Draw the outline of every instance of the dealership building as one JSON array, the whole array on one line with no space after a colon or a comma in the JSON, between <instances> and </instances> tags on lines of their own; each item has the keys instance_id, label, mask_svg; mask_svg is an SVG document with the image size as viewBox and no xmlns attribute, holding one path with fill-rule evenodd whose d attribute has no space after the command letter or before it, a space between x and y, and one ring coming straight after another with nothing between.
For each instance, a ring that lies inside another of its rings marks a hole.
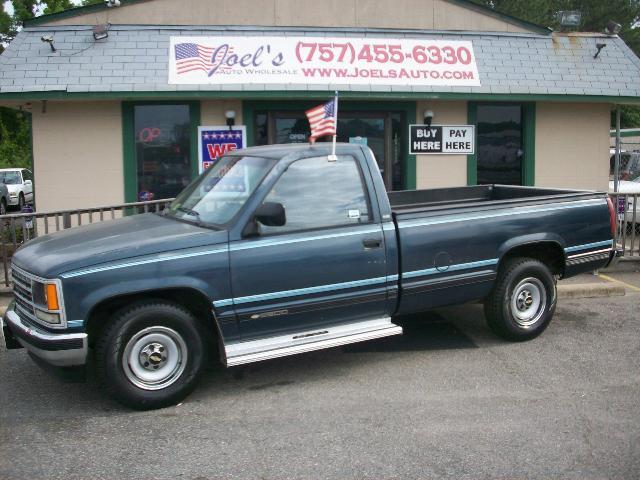
<instances>
[{"instance_id":1,"label":"dealership building","mask_svg":"<svg viewBox=\"0 0 640 480\"><path fill-rule=\"evenodd\" d=\"M387 189L394 190L496 183L605 190L608 186L611 111L618 105L640 103L640 61L616 34L556 32L462 0L188 0L122 0L121 6L92 5L30 20L0 57L0 105L28 111L31 119L36 200L39 211L98 206L172 197L218 155L241 144L247 146L308 141L309 127L304 111L339 94L338 141L367 144L376 155ZM417 140L412 124L429 125Z\"/></svg>"}]
</instances>

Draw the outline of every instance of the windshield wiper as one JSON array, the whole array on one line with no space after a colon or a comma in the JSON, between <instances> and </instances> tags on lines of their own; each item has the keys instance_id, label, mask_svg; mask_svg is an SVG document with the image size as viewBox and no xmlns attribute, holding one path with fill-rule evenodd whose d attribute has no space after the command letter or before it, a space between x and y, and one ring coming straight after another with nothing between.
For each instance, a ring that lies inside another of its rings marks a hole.
<instances>
[{"instance_id":1,"label":"windshield wiper","mask_svg":"<svg viewBox=\"0 0 640 480\"><path fill-rule=\"evenodd\" d=\"M197 217L196 218L197 223L199 226L203 224L202 223L199 212L195 211L195 210L184 207L181 206L176 209L178 210L187 214L188 215Z\"/></svg>"}]
</instances>

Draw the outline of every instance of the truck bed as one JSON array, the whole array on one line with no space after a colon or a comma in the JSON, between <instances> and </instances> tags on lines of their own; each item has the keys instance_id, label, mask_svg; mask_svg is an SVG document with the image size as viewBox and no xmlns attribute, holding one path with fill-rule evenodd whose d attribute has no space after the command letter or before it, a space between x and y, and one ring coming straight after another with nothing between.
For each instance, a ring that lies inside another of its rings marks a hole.
<instances>
[{"instance_id":1,"label":"truck bed","mask_svg":"<svg viewBox=\"0 0 640 480\"><path fill-rule=\"evenodd\" d=\"M525 204L529 202L542 203L549 201L555 202L566 199L567 201L604 196L604 193L590 191L497 185L483 185L477 186L400 191L387 193L394 214L411 214L453 208L480 207L494 205Z\"/></svg>"}]
</instances>

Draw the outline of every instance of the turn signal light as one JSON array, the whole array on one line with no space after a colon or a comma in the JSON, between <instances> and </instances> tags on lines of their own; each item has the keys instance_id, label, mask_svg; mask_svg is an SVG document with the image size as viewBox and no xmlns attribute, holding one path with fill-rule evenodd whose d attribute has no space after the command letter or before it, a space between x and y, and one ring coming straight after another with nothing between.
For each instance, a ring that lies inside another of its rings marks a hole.
<instances>
[{"instance_id":1,"label":"turn signal light","mask_svg":"<svg viewBox=\"0 0 640 480\"><path fill-rule=\"evenodd\" d=\"M55 284L45 284L45 292L47 307L48 310L59 310L59 305L58 300L57 289Z\"/></svg>"}]
</instances>

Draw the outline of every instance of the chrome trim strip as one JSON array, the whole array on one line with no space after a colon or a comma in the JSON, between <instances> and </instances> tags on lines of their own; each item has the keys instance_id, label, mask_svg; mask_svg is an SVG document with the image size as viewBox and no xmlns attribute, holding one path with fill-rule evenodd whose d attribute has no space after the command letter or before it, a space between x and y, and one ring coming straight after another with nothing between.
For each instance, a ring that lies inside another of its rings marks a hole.
<instances>
[{"instance_id":1,"label":"chrome trim strip","mask_svg":"<svg viewBox=\"0 0 640 480\"><path fill-rule=\"evenodd\" d=\"M71 320L67 321L67 326L70 327L78 327L83 325L84 324L84 320Z\"/></svg>"},{"instance_id":2,"label":"chrome trim strip","mask_svg":"<svg viewBox=\"0 0 640 480\"><path fill-rule=\"evenodd\" d=\"M586 252L584 253L576 254L568 256L567 259L573 259L586 256L605 253L609 254L612 249L611 248L607 248L607 249Z\"/></svg>"},{"instance_id":3,"label":"chrome trim strip","mask_svg":"<svg viewBox=\"0 0 640 480\"><path fill-rule=\"evenodd\" d=\"M554 207L528 208L524 207L518 208L517 207L507 211L499 211L499 213L481 214L462 216L457 217L453 216L446 218L439 218L439 220L437 215L434 220L408 220L403 222L399 222L398 228L410 228L420 226L424 226L457 222L507 216L518 215L575 208L588 207L602 204L606 205L606 201L600 199L586 200L578 202L572 202L568 205L552 204L550 205L559 205Z\"/></svg>"},{"instance_id":4,"label":"chrome trim strip","mask_svg":"<svg viewBox=\"0 0 640 480\"><path fill-rule=\"evenodd\" d=\"M99 267L90 268L67 272L60 275L63 278L71 278L89 274L128 267L148 264L180 259L228 252L228 248L225 247L214 250L187 253L175 255L171 255L121 263Z\"/></svg>"},{"instance_id":5,"label":"chrome trim strip","mask_svg":"<svg viewBox=\"0 0 640 480\"><path fill-rule=\"evenodd\" d=\"M222 300L214 303L214 306L220 306L220 302L226 302L231 301L235 304L247 303L278 298L283 298L308 294L319 293L336 290L345 289L375 284L386 283L388 277L378 277L374 278L339 283L319 286L267 293Z\"/></svg>"},{"instance_id":6,"label":"chrome trim strip","mask_svg":"<svg viewBox=\"0 0 640 480\"><path fill-rule=\"evenodd\" d=\"M566 253L570 252L592 248L606 246L611 248L613 245L613 240L608 240L606 241L597 242L567 247L564 249Z\"/></svg>"},{"instance_id":7,"label":"chrome trim strip","mask_svg":"<svg viewBox=\"0 0 640 480\"><path fill-rule=\"evenodd\" d=\"M486 266L491 265L496 265L499 260L497 259L491 259L487 260L452 265L448 268L444 270L440 270L436 268L432 268L421 270L407 272L402 274L402 278L412 278L420 276L432 275L442 273ZM446 277L441 280L446 280Z\"/></svg>"},{"instance_id":8,"label":"chrome trim strip","mask_svg":"<svg viewBox=\"0 0 640 480\"><path fill-rule=\"evenodd\" d=\"M304 237L288 238L284 239L280 238L260 240L244 240L234 244L230 245L230 251L237 251L263 247L283 245L310 241L321 240L371 233L378 233L382 230L380 224L373 224L374 228L369 224L364 228L358 225L359 229L350 231L331 234L317 235Z\"/></svg>"},{"instance_id":9,"label":"chrome trim strip","mask_svg":"<svg viewBox=\"0 0 640 480\"><path fill-rule=\"evenodd\" d=\"M380 319L362 321L346 325L325 328L312 331L306 331L251 341L238 342L225 345L226 366L233 366L333 347L393 335L402 334L402 327L392 324L390 317L378 318Z\"/></svg>"},{"instance_id":10,"label":"chrome trim strip","mask_svg":"<svg viewBox=\"0 0 640 480\"><path fill-rule=\"evenodd\" d=\"M85 333L61 334L51 334L38 331L24 324L16 313L12 310L8 310L4 317L5 322L13 328L19 329L28 336L44 342L51 341L78 340L82 340L82 348L62 350L44 350L39 348L24 340L16 335L16 339L30 352L34 355L55 366L73 366L85 364L88 351L88 335Z\"/></svg>"}]
</instances>

